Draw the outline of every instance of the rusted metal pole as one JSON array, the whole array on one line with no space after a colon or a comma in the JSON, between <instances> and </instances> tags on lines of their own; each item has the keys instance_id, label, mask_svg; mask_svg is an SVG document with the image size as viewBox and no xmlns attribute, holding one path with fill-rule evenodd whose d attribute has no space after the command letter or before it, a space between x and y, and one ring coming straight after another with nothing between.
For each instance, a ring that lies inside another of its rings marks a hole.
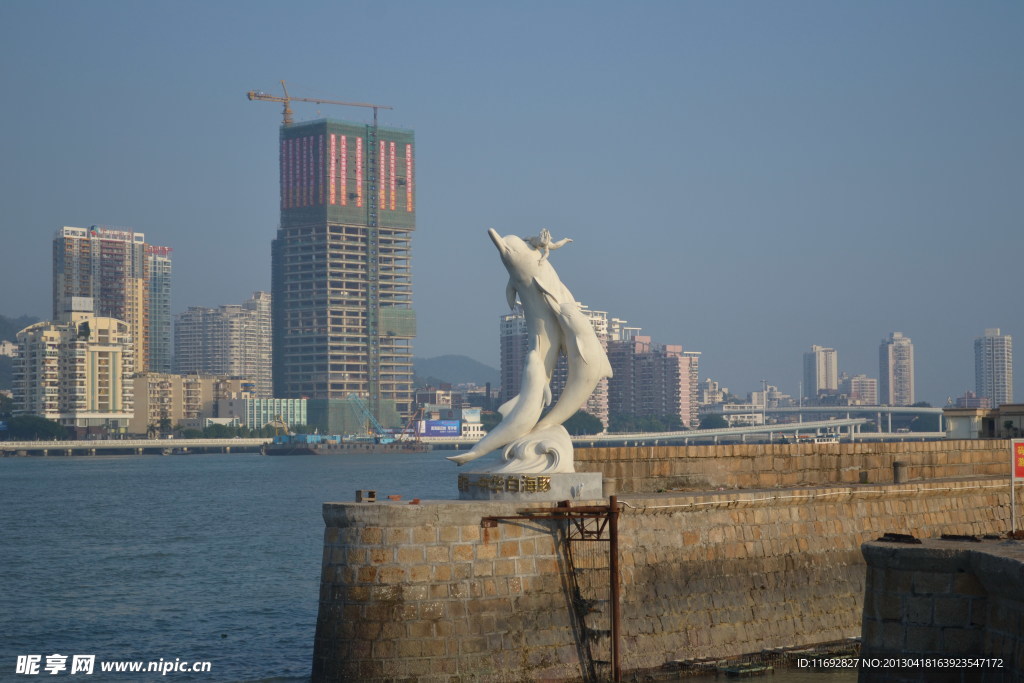
<instances>
[{"instance_id":1,"label":"rusted metal pole","mask_svg":"<svg viewBox=\"0 0 1024 683\"><path fill-rule=\"evenodd\" d=\"M620 641L621 611L620 606L620 586L618 540L618 509L617 496L612 495L609 499L609 509L608 513L609 525L609 541L611 616L611 632L612 672L613 680L617 683L621 682Z\"/></svg>"}]
</instances>

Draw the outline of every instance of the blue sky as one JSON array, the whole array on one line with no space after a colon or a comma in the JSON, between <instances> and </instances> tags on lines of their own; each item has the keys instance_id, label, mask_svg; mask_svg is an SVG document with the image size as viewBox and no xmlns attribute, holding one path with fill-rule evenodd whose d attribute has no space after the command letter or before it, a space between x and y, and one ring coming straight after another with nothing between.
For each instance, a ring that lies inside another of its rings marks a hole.
<instances>
[{"instance_id":1,"label":"blue sky","mask_svg":"<svg viewBox=\"0 0 1024 683\"><path fill-rule=\"evenodd\" d=\"M803 352L813 344L838 348L840 370L878 376L878 343L895 329L914 339L919 399L939 404L974 387L972 342L987 327L1000 327L1024 344L1021 298L1024 248L1024 4L1015 2L292 2L68 2L5 0L0 5L0 188L0 314L50 316L50 242L59 226L116 225L145 232L150 242L174 247L173 310L240 302L256 289L269 289L269 246L278 224L277 146L280 106L245 100L248 89L278 92L283 77L293 95L393 105L383 123L416 129L419 222L414 240L415 305L420 319L416 355L464 354L496 366L505 277L485 229L533 235L542 227L575 240L551 259L578 300L643 327L656 340L703 352L701 372L744 394L765 379L796 395ZM296 103L296 119L365 118L362 110ZM1024 400L1021 368L1015 397Z\"/></svg>"}]
</instances>

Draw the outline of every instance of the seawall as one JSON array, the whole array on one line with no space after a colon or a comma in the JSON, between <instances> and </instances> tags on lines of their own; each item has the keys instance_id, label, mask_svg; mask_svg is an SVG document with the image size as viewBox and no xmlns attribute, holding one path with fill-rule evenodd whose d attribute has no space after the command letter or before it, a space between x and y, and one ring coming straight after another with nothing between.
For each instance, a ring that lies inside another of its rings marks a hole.
<instances>
[{"instance_id":1,"label":"seawall","mask_svg":"<svg viewBox=\"0 0 1024 683\"><path fill-rule=\"evenodd\" d=\"M720 488L760 488L893 482L893 463L901 462L906 480L1005 475L1009 465L1008 440L944 440L920 442L880 442L821 444L738 444L734 445L605 447L578 449L575 456L577 470L599 472L612 481L618 493L636 493L669 490L712 490Z\"/></svg>"},{"instance_id":2,"label":"seawall","mask_svg":"<svg viewBox=\"0 0 1024 683\"><path fill-rule=\"evenodd\" d=\"M876 542L863 545L868 570L863 619L862 658L917 662L919 666L889 667L861 667L860 681L871 682L948 680L985 681L1024 681L1024 542L1011 540L972 542L945 540L926 540L918 546Z\"/></svg>"},{"instance_id":3,"label":"seawall","mask_svg":"<svg viewBox=\"0 0 1024 683\"><path fill-rule=\"evenodd\" d=\"M973 446L961 450L943 443L825 445L836 452L814 453L805 445L692 447L672 450L620 449L604 462L621 488L652 486L659 468L670 467L676 475L731 485L731 490L622 494L619 524L623 670L658 668L674 661L729 656L858 636L866 576L860 545L888 531L927 536L1002 532L1008 519L1009 495L1005 477L1009 464L1006 442L954 442ZM481 527L483 517L515 516L525 510L548 510L552 504L435 501L412 505L397 503L325 503L325 545L313 670L314 680L518 681L523 680L581 680L606 676L609 656L608 547L601 541L565 543L564 521L505 519L492 528ZM971 473L954 479L860 484L865 470L870 478L892 477L892 461L905 461L910 472ZM746 489L743 484L773 480L782 484L795 475L802 481L840 480L815 486ZM631 480L625 462L632 462L639 476ZM577 461L600 462L589 453Z\"/></svg>"}]
</instances>

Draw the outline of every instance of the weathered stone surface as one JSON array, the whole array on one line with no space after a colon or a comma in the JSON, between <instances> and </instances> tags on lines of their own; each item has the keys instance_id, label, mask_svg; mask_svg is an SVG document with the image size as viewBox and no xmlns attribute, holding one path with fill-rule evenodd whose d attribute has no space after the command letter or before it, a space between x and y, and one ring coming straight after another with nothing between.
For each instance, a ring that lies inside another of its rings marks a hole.
<instances>
[{"instance_id":1,"label":"weathered stone surface","mask_svg":"<svg viewBox=\"0 0 1024 683\"><path fill-rule=\"evenodd\" d=\"M808 444L740 444L725 446L656 446L577 448L575 458L577 471L602 472L605 477L614 478L617 493L652 492L670 489L696 490L842 484L859 484L862 471L867 475L867 484L893 483L893 461L903 462L908 481L956 477L989 476L1008 473L1008 442L1004 440L958 440L938 442L865 442L822 445Z\"/></svg>"},{"instance_id":2,"label":"weathered stone surface","mask_svg":"<svg viewBox=\"0 0 1024 683\"><path fill-rule=\"evenodd\" d=\"M963 657L1000 663L999 667L973 669L968 680L991 681L1024 680L1024 543L1017 541L988 541L981 543L958 541L927 540L922 545L905 545L871 542L862 546L868 567L868 583L862 625L862 657L942 658ZM922 667L910 673L881 668L861 670L860 681L946 680L961 680L953 667ZM893 601L901 607L896 611L877 607ZM967 501L961 498L953 502L961 505Z\"/></svg>"},{"instance_id":3,"label":"weathered stone surface","mask_svg":"<svg viewBox=\"0 0 1024 683\"><path fill-rule=\"evenodd\" d=\"M650 484L643 469L655 462L676 475L696 472L707 480L732 482L742 462L757 483L769 462L773 476L779 456L801 464L801 481L829 485L783 489L715 490L620 496L619 559L627 668L659 667L669 660L733 655L850 637L859 633L863 606L865 634L902 647L912 634L897 620L905 598L922 599L915 627L928 630L968 604L966 619L942 627L937 636L915 631L912 640L937 648L972 648L992 590L970 560L954 550L938 551L927 566L909 562L892 545L869 543L864 549L888 562L870 581L879 598L865 600L865 565L859 547L891 530L931 538L943 533L979 534L1002 530L1010 500L1005 490L978 479L862 485L839 468L844 456L859 471L858 458L876 457L878 478L896 456L914 467L947 467L955 454L961 471L982 466L998 449L970 444L969 453L947 444L941 453L929 444L898 444L907 452L871 444L829 446L835 452L815 453L805 446L603 449L609 462L623 466L618 479L634 491ZM608 659L609 577L607 543L573 543L571 557L565 551L562 523L542 520L502 520L494 528L481 528L481 517L511 517L525 510L550 510L551 502L429 501L421 503L325 503L325 550L313 668L315 681L422 679L454 681L579 680L588 673L590 659ZM1016 576L1012 566L994 563L984 575L1004 581ZM999 623L1020 624L1022 609L1000 611ZM986 640L1005 642L1010 626L987 632ZM939 597L965 601L938 603Z\"/></svg>"}]
</instances>

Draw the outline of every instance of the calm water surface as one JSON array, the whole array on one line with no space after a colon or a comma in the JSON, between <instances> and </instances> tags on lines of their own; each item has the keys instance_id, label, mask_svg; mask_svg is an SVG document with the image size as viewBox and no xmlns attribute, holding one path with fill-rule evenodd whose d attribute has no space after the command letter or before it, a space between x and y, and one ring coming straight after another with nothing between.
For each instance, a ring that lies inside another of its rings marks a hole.
<instances>
[{"instance_id":1,"label":"calm water surface","mask_svg":"<svg viewBox=\"0 0 1024 683\"><path fill-rule=\"evenodd\" d=\"M95 654L98 660L211 661L210 674L168 674L164 679L218 681L261 680L304 681L309 679L318 598L323 535L322 502L354 499L355 489L376 489L379 496L392 494L429 499L457 497L454 468L441 452L412 455L326 457L318 456L272 457L244 454L221 455L0 458L0 680L32 680L36 677L14 675L17 654ZM138 674L107 674L111 680L137 680ZM46 679L81 679L64 672ZM99 671L83 680L103 680Z\"/></svg>"},{"instance_id":2,"label":"calm water surface","mask_svg":"<svg viewBox=\"0 0 1024 683\"><path fill-rule=\"evenodd\" d=\"M317 608L323 535L322 502L354 500L355 489L375 489L380 497L391 494L428 499L456 499L456 470L441 451L418 455L264 457L253 454L170 456L0 458L0 681L23 680L309 681ZM16 676L17 655L96 654L96 660L211 661L210 674L103 674L97 669L93 675ZM768 680L846 683L855 677L779 670Z\"/></svg>"}]
</instances>

